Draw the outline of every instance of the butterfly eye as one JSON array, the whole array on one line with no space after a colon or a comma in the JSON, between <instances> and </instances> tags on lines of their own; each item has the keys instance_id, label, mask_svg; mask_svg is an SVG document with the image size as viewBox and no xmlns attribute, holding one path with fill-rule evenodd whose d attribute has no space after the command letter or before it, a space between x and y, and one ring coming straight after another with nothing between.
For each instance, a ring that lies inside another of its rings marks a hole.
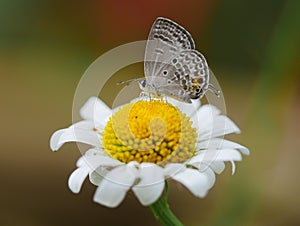
<instances>
[{"instance_id":1,"label":"butterfly eye","mask_svg":"<svg viewBox=\"0 0 300 226\"><path fill-rule=\"evenodd\" d=\"M141 80L143 81L139 81L139 83L140 87L141 87L145 88L146 86L146 80Z\"/></svg>"},{"instance_id":2,"label":"butterfly eye","mask_svg":"<svg viewBox=\"0 0 300 226\"><path fill-rule=\"evenodd\" d=\"M164 75L167 75L168 73L167 69L166 71L165 69L163 72Z\"/></svg>"}]
</instances>

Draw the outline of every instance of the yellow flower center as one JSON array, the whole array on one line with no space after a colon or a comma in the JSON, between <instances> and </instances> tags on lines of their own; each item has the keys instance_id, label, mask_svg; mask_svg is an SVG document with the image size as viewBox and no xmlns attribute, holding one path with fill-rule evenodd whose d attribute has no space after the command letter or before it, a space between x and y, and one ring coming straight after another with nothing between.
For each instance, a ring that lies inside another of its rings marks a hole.
<instances>
[{"instance_id":1,"label":"yellow flower center","mask_svg":"<svg viewBox=\"0 0 300 226\"><path fill-rule=\"evenodd\" d=\"M134 103L128 104L119 109L109 120L103 132L103 145L105 152L114 158L126 163L131 161L144 162L150 162L164 165L170 162L176 163L188 160L194 154L197 134L196 129L192 128L192 123L189 117L187 116L174 106L165 102L156 100L150 101L141 101Z\"/></svg>"}]
</instances>

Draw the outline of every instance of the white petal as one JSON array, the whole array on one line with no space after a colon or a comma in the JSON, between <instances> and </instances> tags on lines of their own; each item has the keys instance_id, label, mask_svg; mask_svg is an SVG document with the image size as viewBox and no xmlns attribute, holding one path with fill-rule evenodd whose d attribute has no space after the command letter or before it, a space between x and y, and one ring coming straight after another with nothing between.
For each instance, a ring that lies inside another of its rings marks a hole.
<instances>
[{"instance_id":1,"label":"white petal","mask_svg":"<svg viewBox=\"0 0 300 226\"><path fill-rule=\"evenodd\" d=\"M110 167L114 167L122 165L124 165L125 164L121 162L108 156L98 155L94 155L88 156L90 155L84 155L84 160L89 167L94 170L100 166Z\"/></svg>"},{"instance_id":2,"label":"white petal","mask_svg":"<svg viewBox=\"0 0 300 226\"><path fill-rule=\"evenodd\" d=\"M116 168L109 172L99 185L94 196L94 201L108 207L115 207L119 205L121 203L125 196L127 192L135 181L137 174L132 168L125 165Z\"/></svg>"},{"instance_id":3,"label":"white petal","mask_svg":"<svg viewBox=\"0 0 300 226\"><path fill-rule=\"evenodd\" d=\"M232 176L235 172L236 166L235 167L235 162L233 161L231 161L232 169Z\"/></svg>"},{"instance_id":4,"label":"white petal","mask_svg":"<svg viewBox=\"0 0 300 226\"><path fill-rule=\"evenodd\" d=\"M237 143L227 140L220 138L214 138L212 139L200 142L197 147L201 149L236 149L240 150L243 154L248 155L250 154L249 150L245 147Z\"/></svg>"},{"instance_id":5,"label":"white petal","mask_svg":"<svg viewBox=\"0 0 300 226\"><path fill-rule=\"evenodd\" d=\"M93 148L89 149L89 150L85 152L83 156L79 158L76 164L77 168L78 167L88 166L88 163L86 159L88 157L94 157L95 159L98 158L96 159L103 157L101 156L106 156L104 157L108 156L104 154L102 150L94 149L96 148Z\"/></svg>"},{"instance_id":6,"label":"white petal","mask_svg":"<svg viewBox=\"0 0 300 226\"><path fill-rule=\"evenodd\" d=\"M239 133L240 131L236 125L227 117L219 114L221 113L219 109L212 105L203 105L205 106L201 106L197 112L198 122L198 128L199 140L205 140L214 137L216 137L232 133Z\"/></svg>"},{"instance_id":7,"label":"white petal","mask_svg":"<svg viewBox=\"0 0 300 226\"><path fill-rule=\"evenodd\" d=\"M101 150L94 149L90 149L85 153L84 157L82 157L83 161L93 170L89 173L89 178L91 182L93 184L98 186L102 181L102 179L111 171L108 169L113 168L122 165L124 165L124 163L110 157Z\"/></svg>"},{"instance_id":8,"label":"white petal","mask_svg":"<svg viewBox=\"0 0 300 226\"><path fill-rule=\"evenodd\" d=\"M132 189L135 194L141 203L141 204L146 206L151 204L155 202L161 195L163 191L165 183L164 180L164 176L163 169L155 164L145 163L140 164L139 173L140 180L139 184L134 186Z\"/></svg>"},{"instance_id":9,"label":"white petal","mask_svg":"<svg viewBox=\"0 0 300 226\"><path fill-rule=\"evenodd\" d=\"M172 98L168 98L168 102L175 106L177 106L181 112L185 113L186 115L190 116L194 115L199 108L200 108L200 104L201 104L200 100L192 100L192 103L186 103L179 101L176 100Z\"/></svg>"},{"instance_id":10,"label":"white petal","mask_svg":"<svg viewBox=\"0 0 300 226\"><path fill-rule=\"evenodd\" d=\"M208 105L205 105L201 106L197 112L198 119L199 123L209 123L208 119L209 120L212 120L215 116L219 115L221 112L219 109L212 105L206 104Z\"/></svg>"},{"instance_id":11,"label":"white petal","mask_svg":"<svg viewBox=\"0 0 300 226\"><path fill-rule=\"evenodd\" d=\"M64 143L69 142L80 142L88 144L95 146L100 146L101 144L101 135L92 129L96 127L92 121L83 120L81 121L76 123L72 125L68 128L59 130L55 132L52 136L50 140L50 146L53 151L57 151Z\"/></svg>"},{"instance_id":12,"label":"white petal","mask_svg":"<svg viewBox=\"0 0 300 226\"><path fill-rule=\"evenodd\" d=\"M104 149L99 148L101 149L96 148L92 148L90 149L85 152L85 156L93 156L97 155L99 157L103 156L107 156L107 154L102 150Z\"/></svg>"},{"instance_id":13,"label":"white petal","mask_svg":"<svg viewBox=\"0 0 300 226\"><path fill-rule=\"evenodd\" d=\"M111 109L102 101L99 98L95 97L90 97L80 110L80 114L83 119L87 119L95 122L96 124L105 125L106 122L111 115L112 113Z\"/></svg>"},{"instance_id":14,"label":"white petal","mask_svg":"<svg viewBox=\"0 0 300 226\"><path fill-rule=\"evenodd\" d=\"M213 161L241 161L242 159L242 157L239 151L232 149L223 149L219 151L216 151L218 154L217 158Z\"/></svg>"},{"instance_id":15,"label":"white petal","mask_svg":"<svg viewBox=\"0 0 300 226\"><path fill-rule=\"evenodd\" d=\"M202 162L208 162L208 163L216 161L240 161L242 158L240 152L234 149L224 149L220 150L206 150L197 152L195 156L190 159L189 163Z\"/></svg>"},{"instance_id":16,"label":"white petal","mask_svg":"<svg viewBox=\"0 0 300 226\"><path fill-rule=\"evenodd\" d=\"M192 100L192 104L194 108L194 109L198 110L199 109L201 105L201 101L199 99L193 100L192 98L191 102Z\"/></svg>"},{"instance_id":17,"label":"white petal","mask_svg":"<svg viewBox=\"0 0 300 226\"><path fill-rule=\"evenodd\" d=\"M52 151L57 151L63 144L58 145L60 138L62 135L67 129L63 129L59 130L55 132L54 133L51 137L50 140L50 147Z\"/></svg>"},{"instance_id":18,"label":"white petal","mask_svg":"<svg viewBox=\"0 0 300 226\"><path fill-rule=\"evenodd\" d=\"M71 125L69 128L79 128L89 130L93 130L94 127L95 129L95 123L93 121L89 120L84 120L80 121Z\"/></svg>"},{"instance_id":19,"label":"white petal","mask_svg":"<svg viewBox=\"0 0 300 226\"><path fill-rule=\"evenodd\" d=\"M87 166L85 159L84 161L84 156L81 157L77 160L76 165L78 168L81 167Z\"/></svg>"},{"instance_id":20,"label":"white petal","mask_svg":"<svg viewBox=\"0 0 300 226\"><path fill-rule=\"evenodd\" d=\"M176 174L180 172L181 171L186 169L184 164L176 163L171 163L167 165L166 165L163 170L164 170L164 174L166 178L171 177Z\"/></svg>"},{"instance_id":21,"label":"white petal","mask_svg":"<svg viewBox=\"0 0 300 226\"><path fill-rule=\"evenodd\" d=\"M197 128L199 137L201 138L200 135L202 136L204 134L211 133L211 132L213 128L213 123L216 118L220 116L220 110L214 106L212 105L202 105L198 110L196 116L198 117L193 117L192 119L194 124L198 126L195 127Z\"/></svg>"},{"instance_id":22,"label":"white petal","mask_svg":"<svg viewBox=\"0 0 300 226\"><path fill-rule=\"evenodd\" d=\"M125 164L121 162L113 158L112 158L106 154L101 150L100 150L93 148L85 152L84 156L83 156L77 161L78 166L84 165L89 167L91 170L92 171L98 170L99 167L107 167L112 168L118 166L123 165ZM103 171L99 171L98 173L101 172Z\"/></svg>"},{"instance_id":23,"label":"white petal","mask_svg":"<svg viewBox=\"0 0 300 226\"><path fill-rule=\"evenodd\" d=\"M90 168L88 167L79 167L81 168L77 168L70 176L68 181L68 185L71 191L75 193L78 193L80 190L85 179L89 173L90 172Z\"/></svg>"},{"instance_id":24,"label":"white petal","mask_svg":"<svg viewBox=\"0 0 300 226\"><path fill-rule=\"evenodd\" d=\"M240 129L236 126L234 122L227 117L223 115L218 115L216 116L211 116L208 121L210 123L203 123L199 122L198 135L198 139L199 141L211 139L212 138L221 136L232 133L240 133Z\"/></svg>"},{"instance_id":25,"label":"white petal","mask_svg":"<svg viewBox=\"0 0 300 226\"><path fill-rule=\"evenodd\" d=\"M216 177L215 179L215 174L213 170L205 163L192 163L194 164L189 164L191 165L199 170L199 172L200 172L207 175L208 179L208 187L210 188L214 185L215 181Z\"/></svg>"},{"instance_id":26,"label":"white petal","mask_svg":"<svg viewBox=\"0 0 300 226\"><path fill-rule=\"evenodd\" d=\"M211 162L209 165L210 167L214 172L218 174L222 173L225 168L225 163L222 161L213 161L215 162Z\"/></svg>"},{"instance_id":27,"label":"white petal","mask_svg":"<svg viewBox=\"0 0 300 226\"><path fill-rule=\"evenodd\" d=\"M209 188L211 188L215 183L216 177L214 171L210 168L205 168L207 169L203 171L202 172L200 168L200 172L204 173L208 176Z\"/></svg>"},{"instance_id":28,"label":"white petal","mask_svg":"<svg viewBox=\"0 0 300 226\"><path fill-rule=\"evenodd\" d=\"M188 164L193 166L204 171L207 169L211 169L214 173L220 174L225 168L225 163L222 161L218 161L208 162L204 161L200 162L196 161Z\"/></svg>"},{"instance_id":29,"label":"white petal","mask_svg":"<svg viewBox=\"0 0 300 226\"><path fill-rule=\"evenodd\" d=\"M173 179L181 183L186 187L197 197L203 197L206 195L209 188L210 183L207 175L204 174L195 169L186 169L185 171L181 172L174 176L173 175Z\"/></svg>"},{"instance_id":30,"label":"white petal","mask_svg":"<svg viewBox=\"0 0 300 226\"><path fill-rule=\"evenodd\" d=\"M90 172L89 174L89 178L91 182L92 183L97 186L99 186L103 179L109 172L110 171L105 168L100 166L101 167L99 167L95 170Z\"/></svg>"},{"instance_id":31,"label":"white petal","mask_svg":"<svg viewBox=\"0 0 300 226\"><path fill-rule=\"evenodd\" d=\"M63 132L57 131L57 135L55 132L53 135L50 142L51 148L53 150L58 150L64 143L69 142L79 142L87 144L94 146L101 146L101 135L95 132L80 128L67 128L69 129L64 129ZM60 135L59 137L57 136Z\"/></svg>"}]
</instances>

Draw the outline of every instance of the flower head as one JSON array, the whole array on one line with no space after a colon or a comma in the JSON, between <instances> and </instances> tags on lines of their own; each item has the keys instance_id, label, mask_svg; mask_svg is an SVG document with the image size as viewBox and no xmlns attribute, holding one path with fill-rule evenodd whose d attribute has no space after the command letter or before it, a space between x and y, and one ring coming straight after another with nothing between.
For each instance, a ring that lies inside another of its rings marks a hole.
<instances>
[{"instance_id":1,"label":"flower head","mask_svg":"<svg viewBox=\"0 0 300 226\"><path fill-rule=\"evenodd\" d=\"M148 162L159 164L166 164L166 162L184 162L192 156L195 150L196 138L196 129L192 127L192 123L189 118L174 106L161 101L140 101L126 105L117 111L109 120L102 134L103 136L102 142L104 151L112 157L122 162L127 163L135 160L139 163Z\"/></svg>"},{"instance_id":2,"label":"flower head","mask_svg":"<svg viewBox=\"0 0 300 226\"><path fill-rule=\"evenodd\" d=\"M123 106L117 109L111 110L98 98L92 96L82 108L80 113L84 120L74 124L69 128L56 131L52 136L50 143L52 150L57 151L65 142L82 142L92 146L77 162L77 168L71 175L69 179L69 188L76 193L80 191L83 181L89 176L90 181L98 187L93 200L108 207L118 206L124 198L127 192L131 189L143 205L151 205L160 197L164 189L166 179L171 178L183 184L197 197L204 197L215 182L215 173L221 173L225 167L224 161L230 161L235 169L234 161L241 161L241 153L249 154L248 149L236 143L219 138L227 134L240 132L238 128L228 117L221 115L219 110L211 105L197 106L197 111L191 114L194 109L190 104L175 103L178 106L158 100L145 101L141 100Z\"/></svg>"}]
</instances>

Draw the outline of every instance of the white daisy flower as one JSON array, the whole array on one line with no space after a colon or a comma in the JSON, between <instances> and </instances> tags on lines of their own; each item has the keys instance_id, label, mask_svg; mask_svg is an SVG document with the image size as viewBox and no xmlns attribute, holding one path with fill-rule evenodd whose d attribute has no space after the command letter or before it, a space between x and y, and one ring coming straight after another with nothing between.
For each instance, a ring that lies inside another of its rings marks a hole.
<instances>
[{"instance_id":1,"label":"white daisy flower","mask_svg":"<svg viewBox=\"0 0 300 226\"><path fill-rule=\"evenodd\" d=\"M65 142L81 142L92 146L77 162L77 168L69 178L69 188L75 193L79 192L85 179L89 177L90 181L98 187L94 196L94 201L108 207L116 207L122 202L127 192L131 189L142 205L148 206L157 201L163 193L165 186L165 181L170 178L182 184L193 194L197 197L204 197L215 182L215 174L219 174L224 170L226 161L232 162L233 174L235 169L234 161L240 161L243 154L249 155L249 150L245 147L234 142L222 139L222 136L232 133L240 133L239 128L227 117L221 114L220 110L211 105L196 106L197 111L193 113L194 109L190 104L176 103L177 107L171 104L160 101L137 101L112 110L106 104L96 97L91 97L81 109L80 113L83 120L74 124L68 128L56 131L51 138L50 145L52 150L57 151Z\"/></svg>"}]
</instances>

